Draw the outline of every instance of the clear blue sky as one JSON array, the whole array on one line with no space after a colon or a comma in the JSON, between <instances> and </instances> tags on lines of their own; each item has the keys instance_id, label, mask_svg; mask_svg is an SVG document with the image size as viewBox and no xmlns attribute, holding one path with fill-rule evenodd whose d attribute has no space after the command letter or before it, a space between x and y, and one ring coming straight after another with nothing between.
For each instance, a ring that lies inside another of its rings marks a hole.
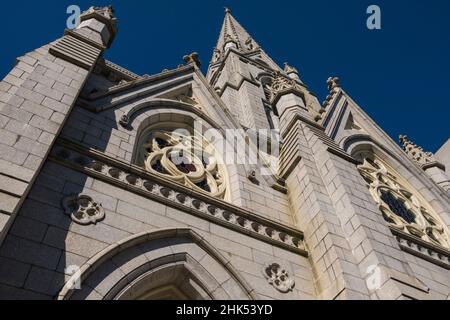
<instances>
[{"instance_id":1,"label":"clear blue sky","mask_svg":"<svg viewBox=\"0 0 450 320\"><path fill-rule=\"evenodd\" d=\"M383 1L349 0L343 1L321 0L283 0L271 1L263 0L153 1L133 0L85 1L36 1L2 1L0 25L3 45L0 51L0 74L2 78L10 70L16 57L60 37L64 30L67 17L66 9L69 4L78 4L83 10L92 5L113 5L119 20L119 33L113 46L107 53L107 58L139 74L155 74L166 68L171 69L182 63L182 56L193 51L199 52L205 72L218 36L223 18L223 6L231 7L234 16L278 63L286 61L298 68L305 83L323 100L326 95L326 79L331 75L340 77L342 86L367 113L390 135L396 140L399 134L405 134L429 151L436 151L450 136L450 0L397 0ZM382 12L382 31L369 31L366 27L366 9L371 4L380 5Z\"/></svg>"}]
</instances>

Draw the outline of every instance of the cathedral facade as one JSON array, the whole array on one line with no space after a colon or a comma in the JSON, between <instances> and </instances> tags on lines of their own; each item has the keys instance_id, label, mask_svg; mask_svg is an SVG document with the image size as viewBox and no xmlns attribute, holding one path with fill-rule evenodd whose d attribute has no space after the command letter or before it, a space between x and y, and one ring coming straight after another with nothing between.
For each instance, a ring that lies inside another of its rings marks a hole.
<instances>
[{"instance_id":1,"label":"cathedral facade","mask_svg":"<svg viewBox=\"0 0 450 320\"><path fill-rule=\"evenodd\" d=\"M56 299L63 300L138 299L335 300L358 299L450 299L450 190L448 145L437 156L425 151L405 136L400 136L401 147L384 132L343 89L337 77L327 79L329 94L322 105L302 80L298 71L288 64L280 68L236 20L228 9L206 76L202 74L197 53L184 56L184 64L158 74L140 76L102 58L115 39L118 23L112 8L91 8L81 15L81 23L55 41L18 58L15 66L0 84L0 299Z\"/></svg>"}]
</instances>

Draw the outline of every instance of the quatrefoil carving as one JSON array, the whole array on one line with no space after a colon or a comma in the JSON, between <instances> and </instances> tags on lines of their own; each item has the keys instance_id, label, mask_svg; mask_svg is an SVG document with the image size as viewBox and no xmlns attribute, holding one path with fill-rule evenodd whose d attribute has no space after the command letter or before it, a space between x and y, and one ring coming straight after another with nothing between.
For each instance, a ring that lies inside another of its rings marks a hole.
<instances>
[{"instance_id":1,"label":"quatrefoil carving","mask_svg":"<svg viewBox=\"0 0 450 320\"><path fill-rule=\"evenodd\" d=\"M290 277L289 273L278 264L277 263L273 263L266 266L263 270L263 274L267 280L269 284L270 284L276 289L282 293L287 293L293 290L295 285L295 281Z\"/></svg>"},{"instance_id":2,"label":"quatrefoil carving","mask_svg":"<svg viewBox=\"0 0 450 320\"><path fill-rule=\"evenodd\" d=\"M95 224L100 221L104 219L105 215L105 211L100 203L94 201L90 196L84 195L73 195L63 199L62 204L66 214L69 215L74 222L81 225L86 225Z\"/></svg>"}]
</instances>

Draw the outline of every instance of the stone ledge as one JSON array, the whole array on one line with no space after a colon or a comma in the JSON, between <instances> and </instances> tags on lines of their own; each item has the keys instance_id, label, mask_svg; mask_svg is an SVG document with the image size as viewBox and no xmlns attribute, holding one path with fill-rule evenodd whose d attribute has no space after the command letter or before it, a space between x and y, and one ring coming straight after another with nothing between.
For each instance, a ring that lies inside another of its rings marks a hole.
<instances>
[{"instance_id":1,"label":"stone ledge","mask_svg":"<svg viewBox=\"0 0 450 320\"><path fill-rule=\"evenodd\" d=\"M397 229L393 227L390 227L392 233L395 235L401 249L406 252L440 266L450 271L450 251L444 248L422 240L418 238Z\"/></svg>"},{"instance_id":2,"label":"stone ledge","mask_svg":"<svg viewBox=\"0 0 450 320\"><path fill-rule=\"evenodd\" d=\"M74 37L72 33L71 35L66 35L62 38L54 45L49 49L50 53L55 56L72 63L87 70L90 70L100 55L102 50L98 48L84 42Z\"/></svg>"},{"instance_id":3,"label":"stone ledge","mask_svg":"<svg viewBox=\"0 0 450 320\"><path fill-rule=\"evenodd\" d=\"M301 255L307 257L308 255L303 242L303 233L287 226L273 221L218 199L212 197L205 193L198 192L146 171L141 168L118 160L105 155L101 152L89 149L65 140L59 139L51 155L50 160L100 180L183 211L235 231Z\"/></svg>"}]
</instances>

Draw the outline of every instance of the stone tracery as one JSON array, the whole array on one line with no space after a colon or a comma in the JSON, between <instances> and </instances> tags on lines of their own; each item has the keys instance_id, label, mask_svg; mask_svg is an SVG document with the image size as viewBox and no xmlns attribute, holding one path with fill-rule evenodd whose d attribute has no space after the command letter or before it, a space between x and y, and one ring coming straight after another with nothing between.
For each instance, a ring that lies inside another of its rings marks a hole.
<instances>
[{"instance_id":1,"label":"stone tracery","mask_svg":"<svg viewBox=\"0 0 450 320\"><path fill-rule=\"evenodd\" d=\"M183 130L169 131L171 130L152 130L144 135L139 148L138 163L144 166L146 170L162 175L172 180L199 191L205 192L219 198L225 198L227 180L224 167L218 160L218 156L213 147L202 137L198 135L191 135Z\"/></svg>"},{"instance_id":2,"label":"stone tracery","mask_svg":"<svg viewBox=\"0 0 450 320\"><path fill-rule=\"evenodd\" d=\"M447 248L450 246L449 235L447 228L436 216L418 195L410 188L400 181L396 173L388 169L386 165L377 158L373 160L366 158L363 164L357 167L360 173L368 184L372 196L376 202L385 220L394 228L402 231L426 241Z\"/></svg>"}]
</instances>

